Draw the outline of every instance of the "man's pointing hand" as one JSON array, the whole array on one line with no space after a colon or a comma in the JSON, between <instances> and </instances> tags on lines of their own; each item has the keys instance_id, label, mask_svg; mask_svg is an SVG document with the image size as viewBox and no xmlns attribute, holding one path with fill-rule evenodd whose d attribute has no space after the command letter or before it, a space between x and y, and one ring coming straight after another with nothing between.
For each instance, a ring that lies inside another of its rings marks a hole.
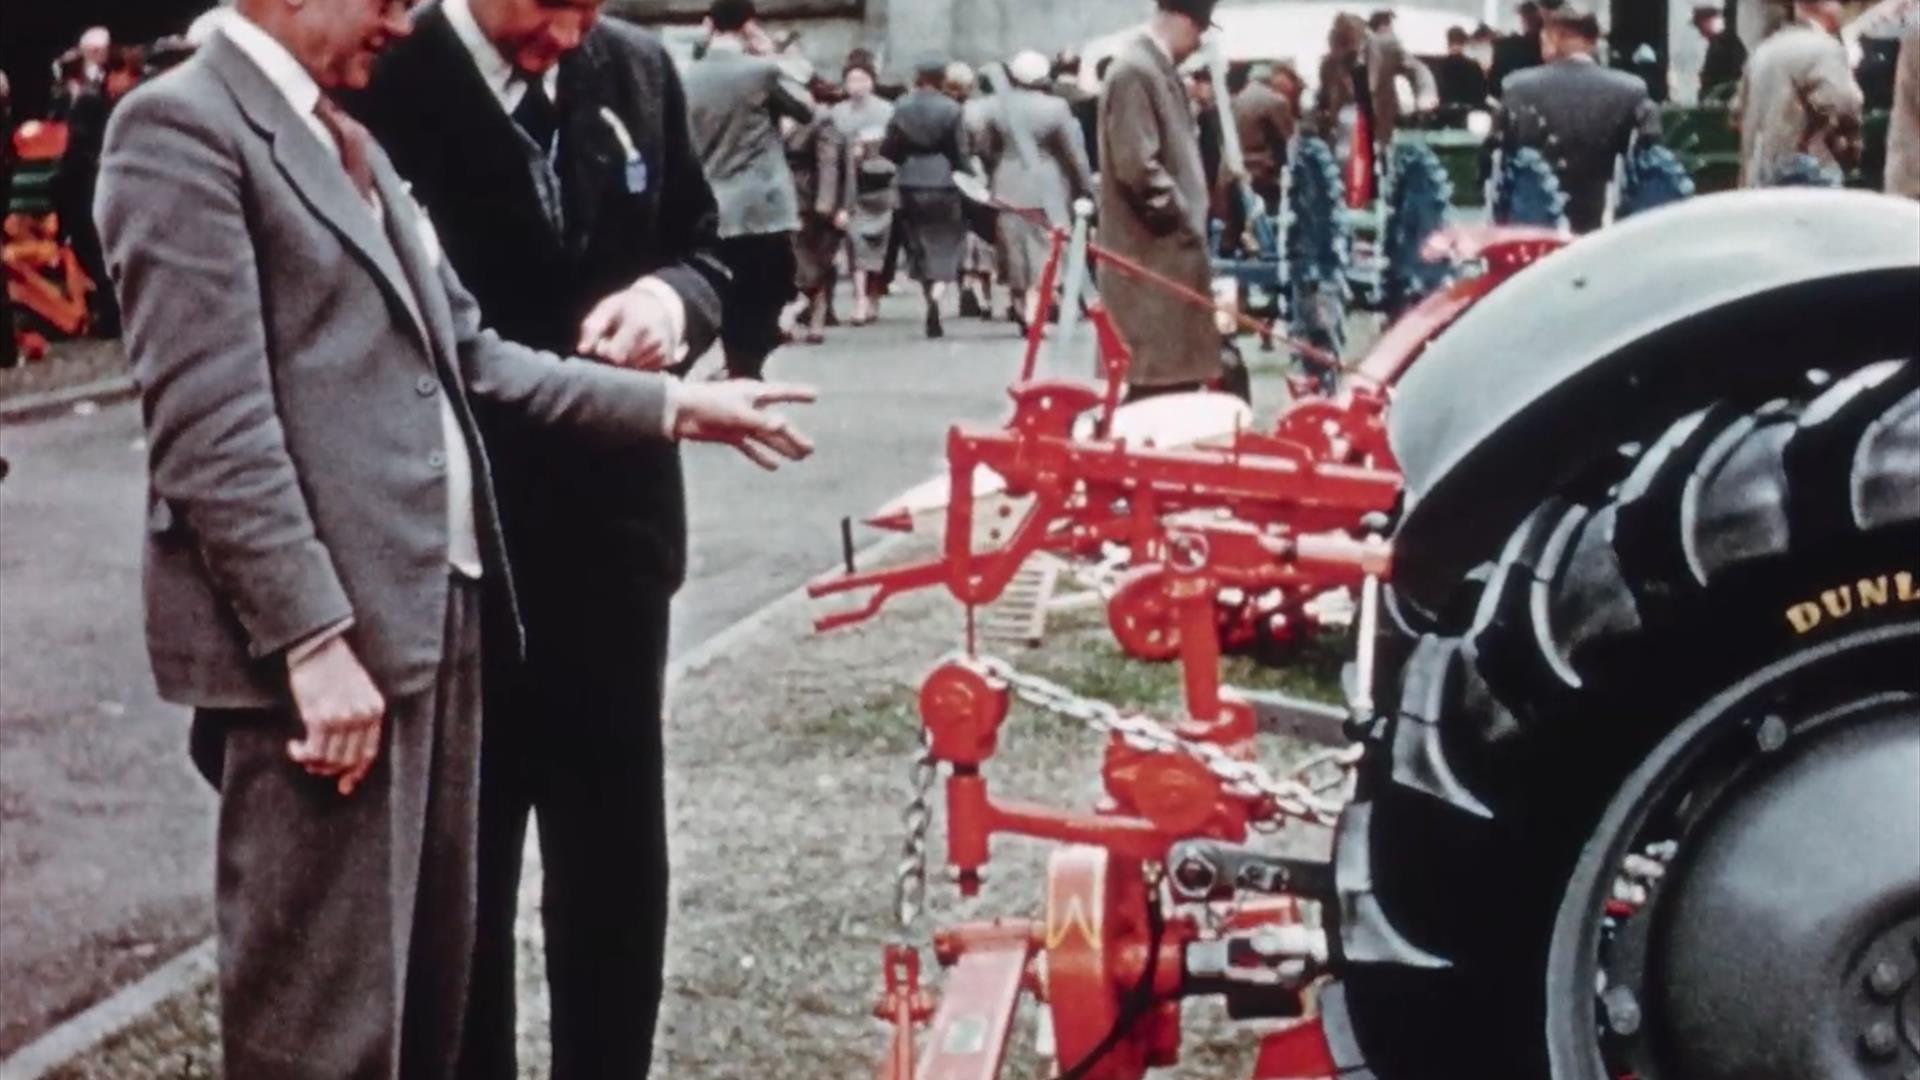
<instances>
[{"instance_id":1,"label":"man's pointing hand","mask_svg":"<svg viewBox=\"0 0 1920 1080\"><path fill-rule=\"evenodd\" d=\"M673 436L684 441L728 444L766 470L777 469L780 458L800 462L813 452L813 443L769 407L789 403L812 403L818 396L812 387L742 380L718 382L688 382L676 387L676 411Z\"/></svg>"}]
</instances>

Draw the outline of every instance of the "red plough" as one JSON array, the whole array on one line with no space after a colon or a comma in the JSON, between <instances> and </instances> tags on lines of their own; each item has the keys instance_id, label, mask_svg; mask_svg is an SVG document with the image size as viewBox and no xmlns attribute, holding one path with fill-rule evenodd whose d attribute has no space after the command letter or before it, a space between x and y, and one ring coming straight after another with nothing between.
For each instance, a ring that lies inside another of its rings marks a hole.
<instances>
[{"instance_id":1,"label":"red plough","mask_svg":"<svg viewBox=\"0 0 1920 1080\"><path fill-rule=\"evenodd\" d=\"M912 926L925 898L933 785L945 773L946 865L964 896L978 893L996 835L1053 841L1042 917L965 924L935 931L933 953L946 972L937 1004L922 985L918 951L905 941L887 947L884 995L874 1014L890 1024L893 1040L877 1074L884 1080L989 1080L1000 1075L1020 995L1043 1002L1061 1080L1136 1080L1179 1059L1182 999L1223 996L1233 1018L1264 1020L1254 1080L1310 1080L1348 1068L1319 1022L1318 996L1342 992L1327 980L1330 934L1321 914L1339 903L1333 866L1324 858L1282 856L1255 841L1292 823L1332 827L1347 801L1357 748L1347 736L1347 710L1281 699L1256 701L1220 686L1219 649L1250 628L1222 611L1252 612L1274 624L1299 619L1307 600L1334 589L1351 589L1363 628L1373 625L1392 552L1378 536L1401 488L1382 422L1395 384L1431 339L1507 277L1564 242L1555 234L1481 231L1437 238L1447 256L1481 269L1410 311L1327 396L1305 378L1271 429L1170 449L1124 438L1118 402L1129 356L1101 310L1093 310L1105 384L1034 379L1037 327L1008 422L999 430L951 430L942 555L913 565L831 576L809 586L814 598L865 592L863 605L820 618L822 631L864 621L902 592L942 585L970 611L1001 596L1025 561L1040 551L1087 561L1124 548L1129 569L1108 598L1114 634L1133 655L1183 661L1186 718L1171 725L1085 698L966 649L927 676L918 699L926 751L918 761L895 905L903 929ZM1085 811L995 797L985 773L1014 700L1105 734L1100 800ZM1285 774L1272 774L1254 760L1257 735L1282 732L1323 748ZM980 494L1009 495L988 534L998 546L978 548ZM1358 687L1371 686L1370 635L1362 632ZM1138 271L1095 247L1111 273ZM1047 279L1057 270L1065 242L1057 232ZM877 525L912 527L892 514Z\"/></svg>"}]
</instances>

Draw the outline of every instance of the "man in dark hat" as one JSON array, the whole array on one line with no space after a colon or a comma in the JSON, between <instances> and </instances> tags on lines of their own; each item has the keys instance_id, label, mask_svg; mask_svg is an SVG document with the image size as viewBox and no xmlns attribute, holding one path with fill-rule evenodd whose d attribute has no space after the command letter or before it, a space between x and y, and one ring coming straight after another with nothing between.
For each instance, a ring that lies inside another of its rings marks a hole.
<instances>
[{"instance_id":1,"label":"man in dark hat","mask_svg":"<svg viewBox=\"0 0 1920 1080\"><path fill-rule=\"evenodd\" d=\"M1706 41L1706 50L1700 74L1700 97L1703 102L1728 93L1738 85L1747 60L1747 51L1738 34L1726 27L1724 12L1720 4L1696 4L1692 13L1692 25Z\"/></svg>"},{"instance_id":2,"label":"man in dark hat","mask_svg":"<svg viewBox=\"0 0 1920 1080\"><path fill-rule=\"evenodd\" d=\"M1212 0L1160 0L1146 31L1122 45L1109 72L1100 114L1101 176L1100 219L1104 246L1202 294L1209 292L1210 270L1206 247L1209 187L1202 159L1198 124L1178 67L1197 52L1214 7ZM1132 398L1195 389L1220 375L1218 332L1210 312L1151 284L1111 271L1101 274L1100 288L1104 304L1133 357L1128 376Z\"/></svg>"},{"instance_id":3,"label":"man in dark hat","mask_svg":"<svg viewBox=\"0 0 1920 1080\"><path fill-rule=\"evenodd\" d=\"M1516 7L1521 26L1520 32L1502 37L1495 43L1493 64L1489 74L1490 93L1495 97L1503 95L1505 79L1515 72L1543 64L1543 20L1540 5L1533 0L1524 0Z\"/></svg>"},{"instance_id":4,"label":"man in dark hat","mask_svg":"<svg viewBox=\"0 0 1920 1080\"><path fill-rule=\"evenodd\" d=\"M482 735L477 940L460 1075L466 1080L516 1077L514 927L528 817L537 811L542 855L547 974L551 992L554 1078L646 1075L662 982L668 872L661 723L670 610L687 559L686 515L679 453L667 444L613 452L554 438L494 411L480 414L500 495L506 542L523 598L527 663L493 666ZM448 260L473 292L488 327L543 348L635 367L678 370L706 350L719 331L727 275L719 259L715 200L690 139L681 81L657 37L598 17L600 0L445 0L416 14L413 33L382 58L366 96L354 103L434 221Z\"/></svg>"},{"instance_id":5,"label":"man in dark hat","mask_svg":"<svg viewBox=\"0 0 1920 1080\"><path fill-rule=\"evenodd\" d=\"M1506 85L1495 136L1503 153L1510 155L1527 146L1538 150L1552 166L1567 197L1566 216L1576 234L1599 229L1605 215L1607 188L1614 174L1616 161L1638 141L1657 141L1661 136L1659 115L1642 78L1600 66L1594 55L1602 32L1597 16L1570 1L1546 15L1541 40L1546 65L1514 73Z\"/></svg>"}]
</instances>

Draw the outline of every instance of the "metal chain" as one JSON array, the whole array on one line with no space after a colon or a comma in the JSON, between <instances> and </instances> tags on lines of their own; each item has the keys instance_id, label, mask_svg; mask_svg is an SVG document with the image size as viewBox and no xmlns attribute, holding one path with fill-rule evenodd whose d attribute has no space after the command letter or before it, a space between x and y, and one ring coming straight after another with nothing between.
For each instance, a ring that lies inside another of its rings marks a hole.
<instances>
[{"instance_id":1,"label":"metal chain","mask_svg":"<svg viewBox=\"0 0 1920 1080\"><path fill-rule=\"evenodd\" d=\"M1084 697L1045 678L1021 672L997 658L970 658L983 674L1006 685L1023 702L1047 712L1080 722L1098 732L1119 737L1129 746L1146 752L1183 753L1199 761L1232 794L1247 798L1266 798L1272 803L1276 816L1310 819L1328 826L1335 825L1346 801L1345 790L1352 765L1358 761L1358 746L1315 755L1284 777L1276 777L1256 763L1235 758L1217 745L1183 739L1168 727L1144 715L1126 714L1111 704Z\"/></svg>"},{"instance_id":2,"label":"metal chain","mask_svg":"<svg viewBox=\"0 0 1920 1080\"><path fill-rule=\"evenodd\" d=\"M931 791L936 779L937 767L932 757L930 736L922 727L919 751L912 762L910 774L911 795L902 812L902 822L906 830L896 874L895 912L899 933L906 939L925 904L927 885L927 837L932 820Z\"/></svg>"}]
</instances>

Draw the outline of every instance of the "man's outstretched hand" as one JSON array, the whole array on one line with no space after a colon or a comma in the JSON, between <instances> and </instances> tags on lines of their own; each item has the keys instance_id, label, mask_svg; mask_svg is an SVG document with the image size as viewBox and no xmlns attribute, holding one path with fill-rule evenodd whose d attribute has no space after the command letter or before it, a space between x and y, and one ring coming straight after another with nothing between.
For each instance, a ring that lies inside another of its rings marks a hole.
<instances>
[{"instance_id":1,"label":"man's outstretched hand","mask_svg":"<svg viewBox=\"0 0 1920 1080\"><path fill-rule=\"evenodd\" d=\"M770 471L777 468L780 460L801 461L813 452L813 443L769 407L787 403L812 403L818 395L812 387L745 380L683 383L676 388L676 412L673 434L679 440L731 445L750 460Z\"/></svg>"}]
</instances>

